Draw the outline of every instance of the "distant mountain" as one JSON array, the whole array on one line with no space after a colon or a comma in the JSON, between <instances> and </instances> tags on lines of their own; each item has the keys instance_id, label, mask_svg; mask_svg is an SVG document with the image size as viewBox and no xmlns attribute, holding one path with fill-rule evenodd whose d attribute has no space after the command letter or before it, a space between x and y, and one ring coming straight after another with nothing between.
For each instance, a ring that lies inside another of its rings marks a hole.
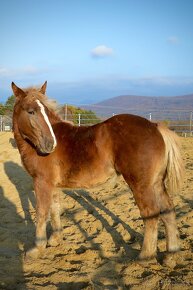
<instances>
[{"instance_id":1,"label":"distant mountain","mask_svg":"<svg viewBox=\"0 0 193 290\"><path fill-rule=\"evenodd\" d=\"M177 111L185 112L186 111L188 115L193 109L193 94L188 95L169 97L151 97L143 96L129 95L125 95L119 96L102 101L93 105L84 106L87 110L89 109L95 112L99 116L111 115L113 114L128 113L147 116L148 113L154 113L158 114L159 113L165 115L162 117L166 117L166 112L171 112L175 113Z\"/></svg>"}]
</instances>

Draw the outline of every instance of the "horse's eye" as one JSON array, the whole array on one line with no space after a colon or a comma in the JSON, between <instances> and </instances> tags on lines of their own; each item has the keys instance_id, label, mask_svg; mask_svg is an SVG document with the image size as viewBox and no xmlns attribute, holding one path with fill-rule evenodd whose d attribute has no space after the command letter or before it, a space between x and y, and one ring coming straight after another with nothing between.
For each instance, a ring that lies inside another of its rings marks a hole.
<instances>
[{"instance_id":1,"label":"horse's eye","mask_svg":"<svg viewBox=\"0 0 193 290\"><path fill-rule=\"evenodd\" d=\"M33 109L29 109L28 112L29 114L34 115L34 113L35 113Z\"/></svg>"}]
</instances>

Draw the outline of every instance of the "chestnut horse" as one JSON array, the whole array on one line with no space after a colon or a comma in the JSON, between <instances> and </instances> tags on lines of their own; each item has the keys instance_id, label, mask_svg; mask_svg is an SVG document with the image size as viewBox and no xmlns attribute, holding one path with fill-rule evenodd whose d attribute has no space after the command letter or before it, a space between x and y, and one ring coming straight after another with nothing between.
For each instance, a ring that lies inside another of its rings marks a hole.
<instances>
[{"instance_id":1,"label":"chestnut horse","mask_svg":"<svg viewBox=\"0 0 193 290\"><path fill-rule=\"evenodd\" d=\"M158 222L159 216L165 225L166 233L167 251L171 253L179 250L179 245L174 206L169 194L179 189L183 175L183 164L179 149L178 138L176 134L160 124L153 123L146 119L136 115L124 114L114 116L99 124L85 127L79 127L62 120L51 106L45 94L47 82L39 89L21 89L12 83L13 92L16 98L13 115L13 126L14 134L24 167L33 178L36 200L36 238L35 247L28 252L29 256L37 257L48 243L53 246L58 245L61 239L61 226L59 210L59 199L56 188L90 188L104 183L108 180L121 174L131 189L144 222L144 239L139 259L148 259L156 256L157 248ZM47 242L46 229L46 223L50 213L53 234Z\"/></svg>"}]
</instances>

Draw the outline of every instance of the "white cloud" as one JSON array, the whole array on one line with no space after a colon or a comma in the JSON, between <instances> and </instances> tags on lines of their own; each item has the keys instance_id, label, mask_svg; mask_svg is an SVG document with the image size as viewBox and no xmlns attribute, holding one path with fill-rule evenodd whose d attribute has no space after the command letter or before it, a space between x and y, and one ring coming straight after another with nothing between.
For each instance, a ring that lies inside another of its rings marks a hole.
<instances>
[{"instance_id":1,"label":"white cloud","mask_svg":"<svg viewBox=\"0 0 193 290\"><path fill-rule=\"evenodd\" d=\"M171 44L175 44L173 45L179 44L179 38L176 36L170 36L171 37L168 37L167 41Z\"/></svg>"},{"instance_id":2,"label":"white cloud","mask_svg":"<svg viewBox=\"0 0 193 290\"><path fill-rule=\"evenodd\" d=\"M14 77L18 76L18 77L22 76L26 76L41 75L42 73L46 73L50 71L50 69L46 68L39 68L32 66L27 66L25 67L12 68L4 67L0 67L0 77L4 77L5 78L10 77Z\"/></svg>"},{"instance_id":3,"label":"white cloud","mask_svg":"<svg viewBox=\"0 0 193 290\"><path fill-rule=\"evenodd\" d=\"M0 75L1 77L6 76L10 75L9 74L9 69L2 67L0 67Z\"/></svg>"},{"instance_id":4,"label":"white cloud","mask_svg":"<svg viewBox=\"0 0 193 290\"><path fill-rule=\"evenodd\" d=\"M91 55L94 57L105 57L113 55L113 49L109 47L108 47L105 45L100 45L96 47L91 50Z\"/></svg>"},{"instance_id":5,"label":"white cloud","mask_svg":"<svg viewBox=\"0 0 193 290\"><path fill-rule=\"evenodd\" d=\"M151 85L168 86L187 85L191 84L192 86L193 82L193 81L191 77L180 77L154 76L145 76L147 77L135 78L125 78L128 82L139 85Z\"/></svg>"}]
</instances>

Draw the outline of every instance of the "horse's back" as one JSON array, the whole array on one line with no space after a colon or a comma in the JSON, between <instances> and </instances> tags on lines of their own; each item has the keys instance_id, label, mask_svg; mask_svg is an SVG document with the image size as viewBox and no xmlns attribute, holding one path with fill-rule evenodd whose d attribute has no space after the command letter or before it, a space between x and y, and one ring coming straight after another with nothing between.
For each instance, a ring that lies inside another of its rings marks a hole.
<instances>
[{"instance_id":1,"label":"horse's back","mask_svg":"<svg viewBox=\"0 0 193 290\"><path fill-rule=\"evenodd\" d=\"M115 146L119 144L119 146L123 146L125 148L133 146L137 150L147 145L151 147L157 147L163 145L163 139L158 129L157 123L153 123L146 119L142 117L134 115L128 114L122 114L113 117L104 122L108 129L109 134L113 137L113 143L115 143Z\"/></svg>"},{"instance_id":2,"label":"horse's back","mask_svg":"<svg viewBox=\"0 0 193 290\"><path fill-rule=\"evenodd\" d=\"M156 123L153 123L146 119L138 116L126 114L122 114L113 117L105 122L111 139L112 140L115 164L116 169L121 173L126 176L131 176L135 179L140 179L142 176L144 181L146 175L154 175L155 170L161 170L162 166L165 166L164 162L165 160L165 146L164 141Z\"/></svg>"}]
</instances>

